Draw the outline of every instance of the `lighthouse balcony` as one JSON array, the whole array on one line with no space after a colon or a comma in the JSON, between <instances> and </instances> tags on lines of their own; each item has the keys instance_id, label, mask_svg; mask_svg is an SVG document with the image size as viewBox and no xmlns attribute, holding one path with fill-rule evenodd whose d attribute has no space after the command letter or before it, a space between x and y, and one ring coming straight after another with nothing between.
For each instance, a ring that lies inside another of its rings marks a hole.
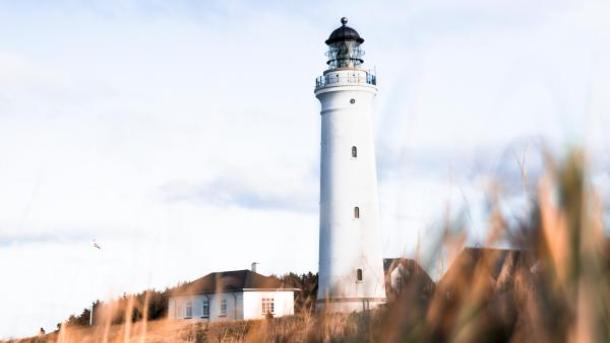
<instances>
[{"instance_id":1,"label":"lighthouse balcony","mask_svg":"<svg viewBox=\"0 0 610 343\"><path fill-rule=\"evenodd\" d=\"M326 72L321 76L316 79L316 90L327 87L353 85L365 85L376 86L376 75L370 71L348 69L350 70L330 70Z\"/></svg>"}]
</instances>

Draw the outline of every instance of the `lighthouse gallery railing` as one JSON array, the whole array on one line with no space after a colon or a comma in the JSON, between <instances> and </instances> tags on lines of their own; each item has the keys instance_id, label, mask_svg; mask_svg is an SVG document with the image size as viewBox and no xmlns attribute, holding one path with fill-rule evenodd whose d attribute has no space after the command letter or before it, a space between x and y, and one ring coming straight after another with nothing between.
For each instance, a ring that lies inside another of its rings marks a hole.
<instances>
[{"instance_id":1,"label":"lighthouse gallery railing","mask_svg":"<svg viewBox=\"0 0 610 343\"><path fill-rule=\"evenodd\" d=\"M368 71L363 74L362 72L349 74L329 73L316 78L316 88L318 88L333 84L340 83L349 83L360 84L364 83L372 85L376 85L376 75Z\"/></svg>"}]
</instances>

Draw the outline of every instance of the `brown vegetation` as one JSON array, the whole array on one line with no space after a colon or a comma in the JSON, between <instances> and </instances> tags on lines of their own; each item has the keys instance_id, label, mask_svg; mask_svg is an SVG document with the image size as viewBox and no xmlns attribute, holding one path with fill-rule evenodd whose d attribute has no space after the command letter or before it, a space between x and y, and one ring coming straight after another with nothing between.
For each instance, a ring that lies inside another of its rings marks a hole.
<instances>
[{"instance_id":1,"label":"brown vegetation","mask_svg":"<svg viewBox=\"0 0 610 343\"><path fill-rule=\"evenodd\" d=\"M312 298L304 297L297 301L302 310L295 317L213 324L189 324L182 322L148 321L146 313L142 313L143 320L132 325L130 319L122 325L110 325L121 311L124 318L133 318L134 309L151 300L137 299L120 311L113 309L102 315L104 321L89 330L67 323L56 333L19 341L23 343L114 342L406 342L410 341L437 342L610 342L610 246L603 230L603 205L587 181L584 156L576 151L556 167L551 167L532 198L535 205L530 219L512 239L521 247L517 250L474 249L466 251L455 260L450 269L433 288L425 278L415 277L408 279L399 294L393 294L387 306L373 311L347 315L311 314ZM490 243L499 236L506 225L500 216L494 219ZM308 287L308 294L315 294L315 286L293 275L291 287ZM447 234L444 245L461 244L463 237ZM448 225L446 232L456 232Z\"/></svg>"}]
</instances>

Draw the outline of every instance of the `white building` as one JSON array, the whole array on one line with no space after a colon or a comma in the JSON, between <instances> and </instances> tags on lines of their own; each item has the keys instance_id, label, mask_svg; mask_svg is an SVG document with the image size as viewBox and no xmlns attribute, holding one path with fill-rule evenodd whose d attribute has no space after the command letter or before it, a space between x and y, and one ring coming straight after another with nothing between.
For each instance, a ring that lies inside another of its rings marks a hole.
<instances>
[{"instance_id":1,"label":"white building","mask_svg":"<svg viewBox=\"0 0 610 343\"><path fill-rule=\"evenodd\" d=\"M321 104L321 150L319 271L317 309L333 312L349 312L371 308L386 302L379 218L373 123L374 119L373 101L377 92L375 75L362 67L364 53L360 46L364 41L355 30L347 26L347 18L341 18L342 26L333 31L325 43L329 46L328 55L328 68L316 81L315 94Z\"/></svg>"},{"instance_id":2,"label":"white building","mask_svg":"<svg viewBox=\"0 0 610 343\"><path fill-rule=\"evenodd\" d=\"M281 281L274 277L268 277L249 270L236 270L209 274L201 278L176 288L173 292L168 305L168 318L178 320L209 321L262 319L269 315L276 317L294 314L294 292L299 289L282 287Z\"/></svg>"}]
</instances>

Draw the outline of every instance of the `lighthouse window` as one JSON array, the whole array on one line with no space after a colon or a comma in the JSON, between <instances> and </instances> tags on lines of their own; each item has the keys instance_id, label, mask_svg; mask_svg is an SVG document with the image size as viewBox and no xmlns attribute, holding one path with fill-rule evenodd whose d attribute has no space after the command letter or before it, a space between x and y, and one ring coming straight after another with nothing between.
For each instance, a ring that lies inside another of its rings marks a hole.
<instances>
[{"instance_id":1,"label":"lighthouse window","mask_svg":"<svg viewBox=\"0 0 610 343\"><path fill-rule=\"evenodd\" d=\"M353 146L351 152L353 158L356 158L357 156L357 147L355 146Z\"/></svg>"},{"instance_id":2,"label":"lighthouse window","mask_svg":"<svg viewBox=\"0 0 610 343\"><path fill-rule=\"evenodd\" d=\"M354 218L358 219L359 217L360 219L360 212L359 207L354 207Z\"/></svg>"},{"instance_id":3,"label":"lighthouse window","mask_svg":"<svg viewBox=\"0 0 610 343\"><path fill-rule=\"evenodd\" d=\"M353 98L351 99L350 100L350 104L355 104L356 100Z\"/></svg>"},{"instance_id":4,"label":"lighthouse window","mask_svg":"<svg viewBox=\"0 0 610 343\"><path fill-rule=\"evenodd\" d=\"M357 269L357 281L362 281L363 277L362 275L363 275L362 269Z\"/></svg>"}]
</instances>

